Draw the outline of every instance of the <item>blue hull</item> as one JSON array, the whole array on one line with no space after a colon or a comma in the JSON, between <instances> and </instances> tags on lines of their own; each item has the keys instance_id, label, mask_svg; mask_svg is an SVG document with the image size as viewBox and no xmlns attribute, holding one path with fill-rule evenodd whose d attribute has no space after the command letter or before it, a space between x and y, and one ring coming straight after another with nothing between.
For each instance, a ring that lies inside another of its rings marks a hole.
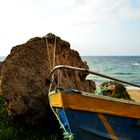
<instances>
[{"instance_id":1,"label":"blue hull","mask_svg":"<svg viewBox=\"0 0 140 140\"><path fill-rule=\"evenodd\" d=\"M73 134L74 136L74 140L105 140L109 139L128 140L139 140L140 138L140 120L136 119L129 118L125 117L114 116L110 115L103 115L104 117L102 118L99 116L103 114L99 114L92 112L82 111L74 110L70 110L58 109L58 113L61 120L61 121L65 127L68 132ZM112 135L113 133L115 136L115 137ZM106 122L106 126L105 124Z\"/></svg>"},{"instance_id":2,"label":"blue hull","mask_svg":"<svg viewBox=\"0 0 140 140\"><path fill-rule=\"evenodd\" d=\"M109 139L118 140L140 140L140 103L138 102L110 97L106 96L95 95L95 94L82 91L84 87L79 91L67 88L66 90L62 88L67 86L65 84L60 88L56 87L51 92L52 84L50 85L49 98L50 106L52 110L56 116L60 124L64 131L64 135L67 140L105 140ZM92 74L113 80L123 83L135 86L140 87L140 85L135 84L125 81L121 80L102 74L92 71L86 69L62 65L60 65L55 67L52 71L50 75L53 75L56 70L65 69L69 70L80 71L79 76L79 81L83 80L82 79L81 74L82 72L86 74ZM58 70L58 80L53 80L59 82L55 85L61 85L62 79ZM69 87L73 84L77 85L81 82L76 83L70 79L72 83ZM67 76L66 80L69 84L68 77ZM63 71L62 72L64 75Z\"/></svg>"}]
</instances>

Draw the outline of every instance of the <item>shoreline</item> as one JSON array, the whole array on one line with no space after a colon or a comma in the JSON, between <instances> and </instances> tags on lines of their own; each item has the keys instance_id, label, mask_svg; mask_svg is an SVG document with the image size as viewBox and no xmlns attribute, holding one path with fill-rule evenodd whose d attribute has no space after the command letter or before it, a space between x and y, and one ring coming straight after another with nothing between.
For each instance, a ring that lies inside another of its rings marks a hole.
<instances>
[{"instance_id":1,"label":"shoreline","mask_svg":"<svg viewBox=\"0 0 140 140\"><path fill-rule=\"evenodd\" d=\"M140 90L140 88L139 87L129 86L125 86L127 90Z\"/></svg>"},{"instance_id":2,"label":"shoreline","mask_svg":"<svg viewBox=\"0 0 140 140\"><path fill-rule=\"evenodd\" d=\"M140 88L138 89L131 89L127 88L127 91L131 98L137 102L140 102Z\"/></svg>"}]
</instances>

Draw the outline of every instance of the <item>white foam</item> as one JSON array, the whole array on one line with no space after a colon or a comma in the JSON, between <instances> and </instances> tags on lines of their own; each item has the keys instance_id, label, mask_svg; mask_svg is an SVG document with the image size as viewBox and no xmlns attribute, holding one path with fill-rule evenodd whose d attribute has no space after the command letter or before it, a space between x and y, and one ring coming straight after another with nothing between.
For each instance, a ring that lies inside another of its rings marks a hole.
<instances>
[{"instance_id":1,"label":"white foam","mask_svg":"<svg viewBox=\"0 0 140 140\"><path fill-rule=\"evenodd\" d=\"M135 62L137 63L132 64L136 66L140 65L140 63L139 63Z\"/></svg>"},{"instance_id":2,"label":"white foam","mask_svg":"<svg viewBox=\"0 0 140 140\"><path fill-rule=\"evenodd\" d=\"M130 90L128 89L133 90L140 90L140 88L139 87L129 86L125 88L127 89Z\"/></svg>"}]
</instances>

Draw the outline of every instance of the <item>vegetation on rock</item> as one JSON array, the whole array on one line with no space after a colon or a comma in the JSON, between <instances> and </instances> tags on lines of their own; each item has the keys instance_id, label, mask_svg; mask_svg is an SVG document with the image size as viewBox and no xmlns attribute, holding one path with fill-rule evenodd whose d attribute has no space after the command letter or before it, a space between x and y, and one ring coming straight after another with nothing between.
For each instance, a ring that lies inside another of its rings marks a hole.
<instances>
[{"instance_id":1,"label":"vegetation on rock","mask_svg":"<svg viewBox=\"0 0 140 140\"><path fill-rule=\"evenodd\" d=\"M125 86L122 84L118 82L114 81L104 81L104 82L100 84L96 90L96 94L100 95L109 96L117 98L120 98L128 100L132 100L130 97L130 96L126 90Z\"/></svg>"}]
</instances>

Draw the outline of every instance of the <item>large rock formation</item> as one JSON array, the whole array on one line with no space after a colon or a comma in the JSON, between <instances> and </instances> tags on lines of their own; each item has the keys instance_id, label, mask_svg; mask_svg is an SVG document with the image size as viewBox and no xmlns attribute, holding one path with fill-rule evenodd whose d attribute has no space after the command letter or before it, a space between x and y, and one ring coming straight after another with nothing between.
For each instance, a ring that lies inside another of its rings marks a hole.
<instances>
[{"instance_id":1,"label":"large rock formation","mask_svg":"<svg viewBox=\"0 0 140 140\"><path fill-rule=\"evenodd\" d=\"M36 37L31 39L24 44L13 47L9 56L4 60L1 74L2 81L1 86L2 96L7 100L8 104L8 109L9 113L12 117L17 116L22 116L27 122L36 123L41 118L48 115L50 111L48 100L48 91L50 83L49 78L49 74L52 69L53 65L53 60L55 60L55 65L61 64L79 67L89 69L86 63L82 61L77 51L70 49L70 45L69 43L50 33L46 36L42 37ZM91 81L86 80L87 73L80 72L76 72L65 70L61 75L61 86L66 88L70 87L74 89L87 91L94 93L95 89L95 83ZM56 50L55 47L55 38L56 40ZM57 81L56 77L54 81ZM46 40L47 37L47 42Z\"/></svg>"},{"instance_id":2,"label":"large rock formation","mask_svg":"<svg viewBox=\"0 0 140 140\"><path fill-rule=\"evenodd\" d=\"M0 96L1 94L1 72L2 66L2 62L0 60Z\"/></svg>"},{"instance_id":3,"label":"large rock formation","mask_svg":"<svg viewBox=\"0 0 140 140\"><path fill-rule=\"evenodd\" d=\"M2 61L0 61L0 75L1 77L1 73L2 65Z\"/></svg>"}]
</instances>

